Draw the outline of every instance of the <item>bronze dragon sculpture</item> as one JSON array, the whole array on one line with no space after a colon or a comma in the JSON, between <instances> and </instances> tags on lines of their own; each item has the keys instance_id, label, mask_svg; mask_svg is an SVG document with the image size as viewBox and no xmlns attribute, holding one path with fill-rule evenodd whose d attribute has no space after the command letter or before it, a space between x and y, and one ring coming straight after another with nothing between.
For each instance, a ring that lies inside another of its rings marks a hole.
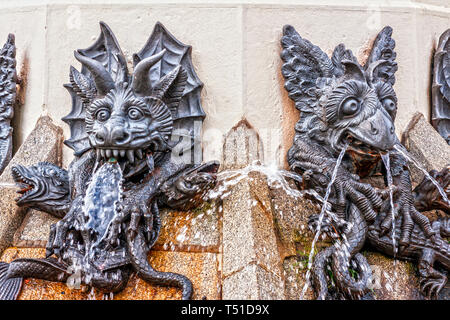
<instances>
[{"instance_id":1,"label":"bronze dragon sculpture","mask_svg":"<svg viewBox=\"0 0 450 320\"><path fill-rule=\"evenodd\" d=\"M65 85L72 98L72 110L63 120L71 126L71 137L64 143L75 151L75 157L67 171L49 163L40 163L31 167L15 166L12 170L13 177L20 187L22 195L17 201L18 205L32 207L57 216L62 219L52 226L46 250L46 257L42 259L17 259L8 264L0 263L0 299L16 299L20 291L22 279L29 277L64 282L69 281L74 269L80 273L80 283L96 288L106 293L117 292L125 287L132 272L152 284L178 287L182 289L182 299L192 298L193 289L191 281L181 274L155 271L148 262L147 255L158 237L161 226L159 210L162 206L187 210L202 202L202 195L215 185L218 162L201 163L201 149L199 143L201 124L205 116L200 103L200 93L203 85L197 77L191 61L191 48L178 41L158 22L143 49L133 56L134 72L129 74L126 60L114 35L107 25L101 22L101 35L90 48L75 51L75 58L83 64L81 71L70 68L70 84Z\"/></svg>"},{"instance_id":2,"label":"bronze dragon sculpture","mask_svg":"<svg viewBox=\"0 0 450 320\"><path fill-rule=\"evenodd\" d=\"M16 71L16 63L15 56L16 52L15 43L15 38L13 34L9 34L6 42L0 52L0 174L1 174L11 159L12 155L12 130L11 121L14 115L14 106L16 99L16 84L18 81Z\"/></svg>"},{"instance_id":3,"label":"bronze dragon sculpture","mask_svg":"<svg viewBox=\"0 0 450 320\"><path fill-rule=\"evenodd\" d=\"M431 96L432 94L432 103L431 118L433 126L450 145L450 29L448 29L440 36L436 52L435 51L433 62L433 79Z\"/></svg>"},{"instance_id":4,"label":"bronze dragon sculpture","mask_svg":"<svg viewBox=\"0 0 450 320\"><path fill-rule=\"evenodd\" d=\"M428 295L436 297L447 281L445 270L450 270L450 244L444 239L450 235L449 218L431 223L418 209L423 211L431 209L438 202L427 199L427 195L440 197L433 185L424 181L413 192L406 159L394 146L399 144L394 125L397 109L397 98L393 88L397 68L395 46L391 27L385 27L378 35L365 65L361 66L353 54L341 44L336 47L331 58L318 47L300 36L292 26L286 25L283 30L281 58L284 62L281 70L285 80L285 88L301 114L300 119L295 126L295 138L288 154L290 169L303 176L301 188L314 188L323 195L332 177L332 172L336 173L329 200L336 215L334 220L327 216L322 221L316 214L310 218L310 227L315 231L320 223L320 230L337 238L334 244L318 253L315 257L311 271L315 294L318 299L337 298L370 298L369 284L372 273L370 266L360 251L366 243L378 250L401 259L419 260L419 271L421 279L421 291ZM384 189L388 182L388 176L392 176L394 187L393 199L395 219L391 213L391 206ZM332 295L329 289L326 268L331 268L336 295ZM447 167L440 175L440 181L447 187L450 179ZM340 167L336 168L336 161L343 148L347 148ZM449 204L441 201L438 205L446 214L450 213ZM390 173L382 160L382 155L389 155ZM381 188L376 188L374 181L381 178ZM356 272L356 276L348 270L352 266ZM334 230L340 231L338 236Z\"/></svg>"}]
</instances>

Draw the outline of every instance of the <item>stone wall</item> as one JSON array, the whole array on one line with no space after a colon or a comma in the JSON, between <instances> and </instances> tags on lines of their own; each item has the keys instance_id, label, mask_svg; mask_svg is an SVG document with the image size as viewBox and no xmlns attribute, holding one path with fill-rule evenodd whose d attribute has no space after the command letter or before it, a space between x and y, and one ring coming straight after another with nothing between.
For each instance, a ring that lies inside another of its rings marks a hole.
<instances>
[{"instance_id":1,"label":"stone wall","mask_svg":"<svg viewBox=\"0 0 450 320\"><path fill-rule=\"evenodd\" d=\"M3 27L0 31L0 39L5 39L9 32L16 34L18 71L27 81L22 94L24 103L14 118L16 150L28 135L41 114L49 114L68 137L68 126L59 120L70 110L70 97L61 84L68 82L69 65L80 66L73 56L73 50L90 46L99 34L99 20L105 21L115 33L128 59L143 46L157 21L161 22L182 42L192 45L194 66L205 86L202 94L203 106L207 115L204 125L203 147L205 160L221 159L224 135L244 117L253 126L264 144L264 162L283 164L288 146L292 143L293 126L299 117L283 87L279 42L283 24L292 24L301 34L330 54L335 46L342 42L353 51L360 61L364 61L373 40L384 25L393 26L399 68L395 87L399 100L397 123L397 133L402 134L413 112L420 111L429 119L431 73L431 57L439 35L449 27L450 4L443 0L346 0L342 1L314 0L234 0L230 1L210 0L159 0L155 1L109 0L74 1L64 0L0 1L0 16ZM63 164L69 164L73 156L71 150L65 146Z\"/></svg>"}]
</instances>

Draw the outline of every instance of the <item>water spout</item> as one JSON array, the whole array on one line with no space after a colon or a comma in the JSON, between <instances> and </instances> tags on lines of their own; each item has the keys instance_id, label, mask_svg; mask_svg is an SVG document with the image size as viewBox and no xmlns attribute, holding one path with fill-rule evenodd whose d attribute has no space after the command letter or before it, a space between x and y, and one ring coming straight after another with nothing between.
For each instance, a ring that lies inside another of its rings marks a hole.
<instances>
[{"instance_id":1,"label":"water spout","mask_svg":"<svg viewBox=\"0 0 450 320\"><path fill-rule=\"evenodd\" d=\"M403 155L408 161L415 165L418 169L422 171L427 178L434 184L445 202L450 206L450 202L444 190L440 185L428 172L416 159L411 156L404 146L400 144L397 144L393 146L397 151Z\"/></svg>"},{"instance_id":2,"label":"water spout","mask_svg":"<svg viewBox=\"0 0 450 320\"><path fill-rule=\"evenodd\" d=\"M389 196L391 209L392 221L392 240L394 256L394 260L395 260L397 252L397 248L395 238L395 210L393 197L394 189L393 180L391 172L390 163L390 155L391 154L387 153L385 154L381 154L381 157L386 169L386 176L388 184L389 192Z\"/></svg>"},{"instance_id":3,"label":"water spout","mask_svg":"<svg viewBox=\"0 0 450 320\"><path fill-rule=\"evenodd\" d=\"M311 250L309 254L305 284L303 288L300 296L300 300L303 300L305 294L308 288L309 284L312 264L313 256L315 248L316 243L318 240L320 233L321 227L325 213L329 204L328 201L331 192L331 188L336 178L337 174L339 168L345 153L348 147L349 143L347 142L342 149L338 157L329 183L327 186L325 195L323 199L322 208L319 217L315 235L311 245Z\"/></svg>"}]
</instances>

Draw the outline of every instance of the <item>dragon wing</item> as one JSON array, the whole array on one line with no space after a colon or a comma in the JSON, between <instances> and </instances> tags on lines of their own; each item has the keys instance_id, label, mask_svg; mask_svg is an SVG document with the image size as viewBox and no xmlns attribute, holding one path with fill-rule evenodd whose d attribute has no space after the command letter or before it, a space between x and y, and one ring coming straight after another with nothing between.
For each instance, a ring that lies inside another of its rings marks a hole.
<instances>
[{"instance_id":1,"label":"dragon wing","mask_svg":"<svg viewBox=\"0 0 450 320\"><path fill-rule=\"evenodd\" d=\"M74 151L75 156L80 156L85 152L91 148L88 139L85 126L85 109L95 95L95 87L92 76L85 66L82 66L81 73L71 66L70 72L70 83L64 85L71 95L72 101L72 109L70 113L61 119L70 126L70 138L63 142ZM96 60L100 62L110 74L114 80L121 78L128 82L128 73L126 69L126 64L124 56L112 31L104 22L100 22L101 34L94 44L86 49L78 49L77 53Z\"/></svg>"},{"instance_id":2,"label":"dragon wing","mask_svg":"<svg viewBox=\"0 0 450 320\"><path fill-rule=\"evenodd\" d=\"M17 80L15 53L16 55L15 38L13 34L9 34L6 42L0 52L0 174L2 172L12 157L12 129L10 122L14 114L14 105L16 98L16 84Z\"/></svg>"},{"instance_id":3,"label":"dragon wing","mask_svg":"<svg viewBox=\"0 0 450 320\"><path fill-rule=\"evenodd\" d=\"M450 145L450 29L448 29L440 37L437 50L434 56L433 80L432 89L432 123L434 127L446 140Z\"/></svg>"},{"instance_id":4,"label":"dragon wing","mask_svg":"<svg viewBox=\"0 0 450 320\"><path fill-rule=\"evenodd\" d=\"M285 88L288 92L289 96L295 103L296 108L303 112L309 113L314 112L312 108L315 104L317 99L314 92L317 79L322 78L329 78L333 76L334 71L334 67L332 62L325 52L307 40L302 38L292 26L288 25L283 27L283 36L281 40L282 50L281 57L284 62L282 66L281 71L285 79Z\"/></svg>"},{"instance_id":5,"label":"dragon wing","mask_svg":"<svg viewBox=\"0 0 450 320\"><path fill-rule=\"evenodd\" d=\"M393 30L390 26L385 26L380 32L374 42L373 47L365 66L366 71L370 71L370 72L374 79L379 79L383 81L388 82L393 86L395 82L395 77L394 75L398 68L397 64L395 61L396 56L395 47L395 41L391 38Z\"/></svg>"},{"instance_id":6,"label":"dragon wing","mask_svg":"<svg viewBox=\"0 0 450 320\"><path fill-rule=\"evenodd\" d=\"M206 115L201 106L201 92L203 84L198 77L193 67L191 55L192 47L179 42L159 21L155 26L148 40L142 49L136 54L133 57L134 66L143 59L158 53L165 49L166 52L160 61L151 68L149 72L150 81L152 85L157 87L160 80L166 76L170 77L176 68L181 67L182 71L178 80L185 84L172 86L173 90L162 98L171 111L173 120L173 128L172 139L176 142L175 150L180 153L191 151L191 161L199 164L202 160L200 141L202 124ZM182 92L176 92L177 88L185 88Z\"/></svg>"},{"instance_id":7,"label":"dragon wing","mask_svg":"<svg viewBox=\"0 0 450 320\"><path fill-rule=\"evenodd\" d=\"M337 77L343 76L345 72L345 68L342 62L345 61L351 61L359 65L359 64L356 58L350 49L346 49L344 44L340 43L334 50L331 59L334 66L334 72Z\"/></svg>"}]
</instances>

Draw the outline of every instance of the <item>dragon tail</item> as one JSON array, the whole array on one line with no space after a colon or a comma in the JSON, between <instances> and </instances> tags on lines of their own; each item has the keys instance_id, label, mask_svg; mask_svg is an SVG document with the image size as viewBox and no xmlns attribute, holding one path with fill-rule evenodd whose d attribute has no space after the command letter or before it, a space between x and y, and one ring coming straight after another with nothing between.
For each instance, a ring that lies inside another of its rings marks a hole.
<instances>
[{"instance_id":1,"label":"dragon tail","mask_svg":"<svg viewBox=\"0 0 450 320\"><path fill-rule=\"evenodd\" d=\"M19 294L22 286L23 278L35 278L52 281L65 282L70 276L65 265L52 258L42 259L32 259L25 258L21 259L17 259L8 264L9 263L0 262L0 300L16 300Z\"/></svg>"},{"instance_id":2,"label":"dragon tail","mask_svg":"<svg viewBox=\"0 0 450 320\"><path fill-rule=\"evenodd\" d=\"M191 281L186 277L180 274L169 272L161 272L156 270L151 267L147 260L148 247L145 242L143 234L139 231L132 240L129 234L127 234L127 241L129 244L129 250L132 264L139 277L152 284L166 286L174 286L182 289L182 299L187 300L191 299L193 292L193 287Z\"/></svg>"},{"instance_id":3,"label":"dragon tail","mask_svg":"<svg viewBox=\"0 0 450 320\"><path fill-rule=\"evenodd\" d=\"M370 266L365 258L362 254L358 253L354 255L353 259L355 260L358 269L358 279L354 279L351 275L349 271L349 267L345 264L345 260L338 256L343 254L340 252L333 252L334 257L332 260L332 269L334 274L340 280L336 283L340 290L342 292L353 299L360 299L364 297L369 292L368 283L370 283L372 272Z\"/></svg>"},{"instance_id":4,"label":"dragon tail","mask_svg":"<svg viewBox=\"0 0 450 320\"><path fill-rule=\"evenodd\" d=\"M23 278L19 277L11 278L8 273L10 264L4 262L0 262L0 300L16 300L20 292L22 286L22 282Z\"/></svg>"},{"instance_id":5,"label":"dragon tail","mask_svg":"<svg viewBox=\"0 0 450 320\"><path fill-rule=\"evenodd\" d=\"M316 296L316 300L326 300L328 294L328 285L325 272L327 263L329 259L333 253L333 247L329 247L321 251L316 255L313 266L311 270L314 289Z\"/></svg>"}]
</instances>

